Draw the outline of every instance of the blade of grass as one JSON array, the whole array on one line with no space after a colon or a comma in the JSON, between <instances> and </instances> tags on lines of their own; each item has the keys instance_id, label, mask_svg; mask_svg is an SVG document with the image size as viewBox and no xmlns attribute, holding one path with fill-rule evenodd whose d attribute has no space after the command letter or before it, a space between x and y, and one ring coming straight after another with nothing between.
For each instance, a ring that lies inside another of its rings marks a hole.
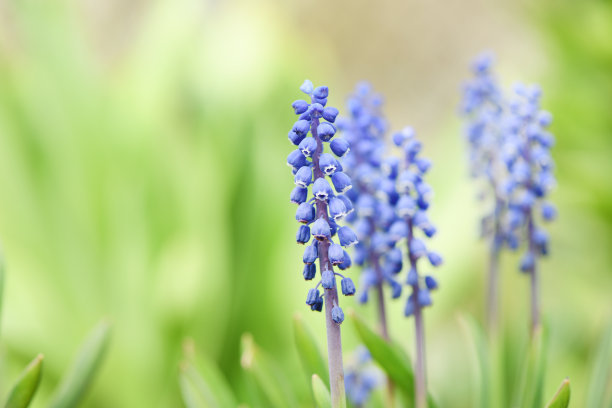
<instances>
[{"instance_id":1,"label":"blade of grass","mask_svg":"<svg viewBox=\"0 0 612 408\"><path fill-rule=\"evenodd\" d=\"M597 408L605 406L604 403L607 385L609 381L611 372L612 348L612 324L610 324L599 345L595 356L592 373L588 390L586 408Z\"/></svg>"},{"instance_id":2,"label":"blade of grass","mask_svg":"<svg viewBox=\"0 0 612 408\"><path fill-rule=\"evenodd\" d=\"M39 354L24 370L21 374L16 383L10 392L5 405L5 408L24 408L28 407L36 392L42 376L43 355Z\"/></svg>"},{"instance_id":3,"label":"blade of grass","mask_svg":"<svg viewBox=\"0 0 612 408\"><path fill-rule=\"evenodd\" d=\"M569 406L570 398L570 382L568 378L564 379L556 393L553 397L551 401L546 405L546 408L566 408Z\"/></svg>"},{"instance_id":4,"label":"blade of grass","mask_svg":"<svg viewBox=\"0 0 612 408\"><path fill-rule=\"evenodd\" d=\"M312 388L316 403L319 408L332 408L330 393L328 389L322 380L317 374L312 374Z\"/></svg>"},{"instance_id":5,"label":"blade of grass","mask_svg":"<svg viewBox=\"0 0 612 408\"><path fill-rule=\"evenodd\" d=\"M327 387L329 383L328 378L329 373L328 372L326 361L317 344L317 339L304 323L300 315L296 314L293 321L294 337L298 353L306 374L310 377L314 374L317 374L320 379Z\"/></svg>"}]
</instances>

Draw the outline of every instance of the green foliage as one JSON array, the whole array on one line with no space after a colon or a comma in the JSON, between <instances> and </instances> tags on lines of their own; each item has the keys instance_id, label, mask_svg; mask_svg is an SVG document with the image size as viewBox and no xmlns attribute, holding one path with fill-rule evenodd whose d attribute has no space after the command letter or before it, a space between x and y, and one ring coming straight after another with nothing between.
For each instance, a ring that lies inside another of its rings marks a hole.
<instances>
[{"instance_id":1,"label":"green foliage","mask_svg":"<svg viewBox=\"0 0 612 408\"><path fill-rule=\"evenodd\" d=\"M184 351L185 357L179 368L179 383L183 400L187 408L213 408L236 407L237 403L233 392L225 379L216 366L201 356L197 357L192 339L184 342Z\"/></svg>"},{"instance_id":2,"label":"green foliage","mask_svg":"<svg viewBox=\"0 0 612 408\"><path fill-rule=\"evenodd\" d=\"M110 338L111 325L108 321L103 320L91 331L79 349L75 359L71 366L65 373L53 399L49 406L53 408L68 408L77 407L93 381L103 361Z\"/></svg>"},{"instance_id":3,"label":"green foliage","mask_svg":"<svg viewBox=\"0 0 612 408\"><path fill-rule=\"evenodd\" d=\"M312 389L316 403L318 408L331 408L332 406L330 392L325 384L322 380L317 374L312 374Z\"/></svg>"},{"instance_id":4,"label":"green foliage","mask_svg":"<svg viewBox=\"0 0 612 408\"><path fill-rule=\"evenodd\" d=\"M5 405L5 408L25 408L29 406L40 383L42 375L43 359L43 355L39 354L23 371L10 392Z\"/></svg>"},{"instance_id":5,"label":"green foliage","mask_svg":"<svg viewBox=\"0 0 612 408\"><path fill-rule=\"evenodd\" d=\"M329 383L328 379L329 375L326 361L317 344L317 339L305 324L300 315L296 314L294 317L293 322L295 345L301 360L305 373L309 377L315 374L327 387Z\"/></svg>"},{"instance_id":6,"label":"green foliage","mask_svg":"<svg viewBox=\"0 0 612 408\"><path fill-rule=\"evenodd\" d=\"M586 408L596 408L606 406L605 401L607 386L609 384L612 371L612 323L604 334L598 347L593 364L593 369L588 389L588 395L586 403Z\"/></svg>"},{"instance_id":7,"label":"green foliage","mask_svg":"<svg viewBox=\"0 0 612 408\"><path fill-rule=\"evenodd\" d=\"M414 400L414 376L412 366L408 357L400 347L392 342L387 342L378 334L373 331L354 311L349 311L351 319L354 323L357 335L371 353L372 357L380 366L388 376L394 383L398 390L404 395L407 402L410 406Z\"/></svg>"},{"instance_id":8,"label":"green foliage","mask_svg":"<svg viewBox=\"0 0 612 408\"><path fill-rule=\"evenodd\" d=\"M561 385L552 399L546 406L546 408L566 408L569 406L570 398L570 383L569 379L564 379Z\"/></svg>"}]
</instances>

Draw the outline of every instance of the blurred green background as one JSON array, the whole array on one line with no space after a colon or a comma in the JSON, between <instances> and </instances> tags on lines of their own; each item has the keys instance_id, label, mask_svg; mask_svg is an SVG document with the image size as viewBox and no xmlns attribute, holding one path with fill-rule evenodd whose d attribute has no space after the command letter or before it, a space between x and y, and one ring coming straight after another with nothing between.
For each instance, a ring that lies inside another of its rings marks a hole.
<instances>
[{"instance_id":1,"label":"blurred green background","mask_svg":"<svg viewBox=\"0 0 612 408\"><path fill-rule=\"evenodd\" d=\"M563 376L571 376L575 401L584 401L594 349L612 315L612 3L608 1L487 2L478 0L440 2L398 1L275 2L263 1L22 1L0 0L0 239L7 270L2 321L0 391L4 396L17 372L39 351L46 355L45 377L34 407L42 406L88 330L104 315L115 323L109 356L83 407L181 407L177 378L183 338L193 337L198 351L217 364L232 384L240 384L239 338L248 331L292 373L300 370L291 330L291 316L299 311L324 344L324 320L302 304L308 285L301 279L301 248L294 244L294 206L287 201L293 181L284 161L291 147L285 136L294 119L290 106L304 77L331 88L330 104L340 108L357 80L368 79L386 98L386 114L394 130L412 124L425 142L425 154L435 162L430 181L437 193L431 216L441 232L432 243L447 261L438 273L442 288L426 316L430 385L442 406L469 407L471 398L469 345L463 339L456 315L467 312L482 317L486 246L477 240L478 212L474 186L468 178L460 123L456 116L461 81L467 77L470 58L485 49L495 52L502 81L540 82L544 90L543 106L554 114L558 187L552 198L558 205L561 218L551 226L552 256L542 264L544 313L553 331L546 392L550 396ZM517 258L504 256L503 309L509 333L520 340L527 338L527 280L516 271ZM391 334L412 352L411 321L402 318L402 301L391 304ZM344 347L350 351L357 343L350 324L344 324ZM374 312L349 300L342 303L367 316ZM296 374L293 382L307 381Z\"/></svg>"}]
</instances>

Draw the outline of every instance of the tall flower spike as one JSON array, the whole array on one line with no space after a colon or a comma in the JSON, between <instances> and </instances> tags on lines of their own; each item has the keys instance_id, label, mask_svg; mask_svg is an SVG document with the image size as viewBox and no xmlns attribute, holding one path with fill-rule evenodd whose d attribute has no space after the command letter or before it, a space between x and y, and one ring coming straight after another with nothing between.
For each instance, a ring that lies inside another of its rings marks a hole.
<instances>
[{"instance_id":1,"label":"tall flower spike","mask_svg":"<svg viewBox=\"0 0 612 408\"><path fill-rule=\"evenodd\" d=\"M405 155L402 183L401 193L396 206L396 212L405 224L409 262L410 266L407 278L407 283L412 292L408 297L405 309L405 316L414 316L416 344L415 381L416 408L427 407L426 373L423 308L432 304L430 292L437 283L433 285L434 279L429 276L422 279L419 273L419 268L426 258L433 267L441 265L442 261L441 256L428 250L424 241L416 238L419 228L424 236L429 236L428 232L432 226L427 217L426 212L430 205L432 197L432 189L425 183L424 177L431 164L423 165L425 161L419 157L421 143L417 141L412 129L408 128L394 138L394 143L399 147L403 148ZM403 229L395 227L398 233L404 233Z\"/></svg>"},{"instance_id":2,"label":"tall flower spike","mask_svg":"<svg viewBox=\"0 0 612 408\"><path fill-rule=\"evenodd\" d=\"M504 161L504 152L500 147L507 143L510 136L507 131L506 114L507 107L502 92L492 71L493 59L491 55L483 54L476 59L472 66L473 78L464 84L462 105L460 110L465 122L465 134L469 149L470 174L479 184L479 198L484 202L488 209L481 220L481 236L489 242L489 254L487 301L486 305L488 329L495 332L498 324L499 258L502 244L510 239L504 220L508 205L507 195L503 187L509 174Z\"/></svg>"},{"instance_id":3,"label":"tall flower spike","mask_svg":"<svg viewBox=\"0 0 612 408\"><path fill-rule=\"evenodd\" d=\"M540 110L541 91L539 87L516 84L515 89L515 96L510 102L510 133L504 150L511 152L505 156L509 177L506 187L509 197L508 218L511 219L512 235L525 238L527 249L521 260L520 270L531 276L531 328L533 333L541 325L539 298L539 278L537 266L537 259L548 254L548 234L538 226L538 220L549 221L555 218L556 212L552 204L545 200L555 184L553 172L554 164L549 150L554 143L554 137L546 130L553 120L550 113Z\"/></svg>"},{"instance_id":4,"label":"tall flower spike","mask_svg":"<svg viewBox=\"0 0 612 408\"><path fill-rule=\"evenodd\" d=\"M337 124L343 138L332 142L331 148L339 154L344 154L344 173L353 180L352 188L345 193L355 204L356 211L346 216L354 226L356 234L350 234L341 229L338 234L341 243L356 243L354 262L364 267L361 280L359 300L364 303L369 299L368 292L372 290L376 292L379 325L382 337L389 339L383 286L388 285L391 298L398 293L397 287L402 285L395 280L393 271L397 268L397 264L386 260L384 255L400 237L395 240L391 239L390 228L396 219L393 207L398 197L395 188L395 179L397 175L397 162L383 160L386 148L384 139L388 126L381 113L382 98L373 91L368 83L359 83L354 92L348 99L348 116L337 120ZM341 180L335 180L333 186L343 188ZM340 173L336 173L335 177L340 178Z\"/></svg>"},{"instance_id":5,"label":"tall flower spike","mask_svg":"<svg viewBox=\"0 0 612 408\"><path fill-rule=\"evenodd\" d=\"M347 140L335 139L336 128L333 124L338 114L337 108L326 106L329 93L328 87L315 87L307 79L299 89L310 97L310 102L301 99L293 102L292 107L295 114L299 116L289 133L289 140L298 147L287 157L287 163L292 169L296 186L291 193L291 202L298 204L295 219L302 224L296 235L296 241L301 244L307 244L303 256L304 265L302 274L305 280L310 281L315 278L317 269L315 263L318 258L322 278L317 285L308 292L306 303L314 311L322 311L325 304L325 310L332 407L345 406L345 396L340 325L344 320L344 314L339 305L338 288L334 266L344 270L351 266L349 254L342 248L356 244L356 235L346 226L339 227L337 223L341 218L352 212L353 206L349 198L342 194L351 188L351 179L342 172L343 166L332 154L325 152L325 143L330 142L331 152L340 158L350 149ZM343 295L350 296L355 293L355 286L349 278L342 277L341 288ZM323 289L323 295L318 291L319 284ZM337 234L338 245L332 241Z\"/></svg>"}]
</instances>

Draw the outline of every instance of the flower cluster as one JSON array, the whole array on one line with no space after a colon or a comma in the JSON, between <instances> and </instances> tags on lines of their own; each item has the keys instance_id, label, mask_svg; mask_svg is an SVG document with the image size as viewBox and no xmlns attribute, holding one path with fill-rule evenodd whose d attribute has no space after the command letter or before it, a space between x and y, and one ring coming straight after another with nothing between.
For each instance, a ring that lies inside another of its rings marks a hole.
<instances>
[{"instance_id":1,"label":"flower cluster","mask_svg":"<svg viewBox=\"0 0 612 408\"><path fill-rule=\"evenodd\" d=\"M355 362L347 367L345 378L345 384L347 396L351 403L356 406L363 406L369 400L370 396L374 389L381 385L382 381L381 373L376 369L372 362L372 358L367 348L360 346L353 352Z\"/></svg>"},{"instance_id":2,"label":"flower cluster","mask_svg":"<svg viewBox=\"0 0 612 408\"><path fill-rule=\"evenodd\" d=\"M507 236L507 230L502 222L507 206L507 200L502 190L502 186L507 176L505 164L502 159L500 148L508 137L505 114L505 103L503 94L492 71L493 58L486 53L476 59L472 67L474 78L464 84L461 114L466 120L466 126L465 133L469 148L469 154L470 172L472 177L481 181L483 185L479 197L483 200L492 200L491 210L486 213L482 219L481 226L481 236L490 237L494 251L498 252Z\"/></svg>"},{"instance_id":3,"label":"flower cluster","mask_svg":"<svg viewBox=\"0 0 612 408\"><path fill-rule=\"evenodd\" d=\"M321 311L323 307L323 295L333 296L327 292L333 292L334 302L331 314L333 320L339 325L344 319L344 314L336 300L336 276L341 277L341 292L348 297L356 292L355 286L351 279L333 271L333 265L342 270L351 267L351 258L344 248L352 246L358 242L355 234L348 226L339 226L336 222L353 211L351 200L344 194L352 188L351 178L344 173L342 165L334 156L341 157L350 149L348 141L339 137L334 137L336 130L334 123L339 112L336 108L327 106L328 88L324 86L315 88L307 79L299 89L310 97L310 101L298 100L292 104L295 114L300 116L288 135L289 139L298 148L289 154L287 162L292 169L296 186L291 193L290 201L298 205L295 218L301 224L295 237L299 244L307 244L303 256L304 267L303 272L304 279L310 281L317 275L315 262L318 258L321 278L317 285L308 292L306 303L312 310ZM333 155L324 151L327 143ZM319 293L319 285L324 288L325 295Z\"/></svg>"},{"instance_id":4,"label":"flower cluster","mask_svg":"<svg viewBox=\"0 0 612 408\"><path fill-rule=\"evenodd\" d=\"M340 119L338 125L344 137L350 142L352 149L343 162L346 173L350 175L354 183L354 188L346 194L355 204L356 212L346 219L354 225L359 242L355 247L354 260L356 264L364 267L361 277L359 301L363 303L367 302L369 289L381 287L384 282L390 286L393 299L401 295L402 285L393 278L402 268L402 254L388 235L389 228L396 219L393 207L399 197L395 189L394 178L399 160L392 158L384 159L386 148L384 137L387 130L387 124L381 114L382 98L373 92L370 85L366 83L360 83L348 100L348 117Z\"/></svg>"},{"instance_id":5,"label":"flower cluster","mask_svg":"<svg viewBox=\"0 0 612 408\"><path fill-rule=\"evenodd\" d=\"M398 218L391 226L389 232L390 238L395 241L405 237L407 242L410 267L407 277L407 283L412 289L412 293L408 298L405 309L405 315L410 316L415 313L415 310L432 304L430 292L438 288L438 283L432 275L426 275L423 279L419 274L417 267L417 260L427 258L432 267L439 267L442 263L442 258L438 253L428 250L424 242L415 236L418 228L428 238L433 237L437 230L427 217L427 213L433 194L433 189L422 179L432 165L428 159L418 157L423 145L416 138L414 132L410 127L401 132L393 135L393 143L404 150L405 162L402 171L397 174L396 181L396 186L399 197L395 206L395 210Z\"/></svg>"},{"instance_id":6,"label":"flower cluster","mask_svg":"<svg viewBox=\"0 0 612 408\"><path fill-rule=\"evenodd\" d=\"M515 96L509 105L508 137L504 145L503 156L509 175L504 185L504 189L509 201L508 205L507 222L510 229L513 246L517 247L521 237L526 237L528 244L527 250L521 261L520 270L529 274L534 271L537 257L544 256L548 254L548 234L535 223L538 212L544 221L552 221L556 216L556 208L545 199L555 183L553 172L554 164L549 151L554 142L554 137L547 130L552 121L552 115L548 112L541 110L539 104L541 93L540 87L519 84L515 86Z\"/></svg>"}]
</instances>

